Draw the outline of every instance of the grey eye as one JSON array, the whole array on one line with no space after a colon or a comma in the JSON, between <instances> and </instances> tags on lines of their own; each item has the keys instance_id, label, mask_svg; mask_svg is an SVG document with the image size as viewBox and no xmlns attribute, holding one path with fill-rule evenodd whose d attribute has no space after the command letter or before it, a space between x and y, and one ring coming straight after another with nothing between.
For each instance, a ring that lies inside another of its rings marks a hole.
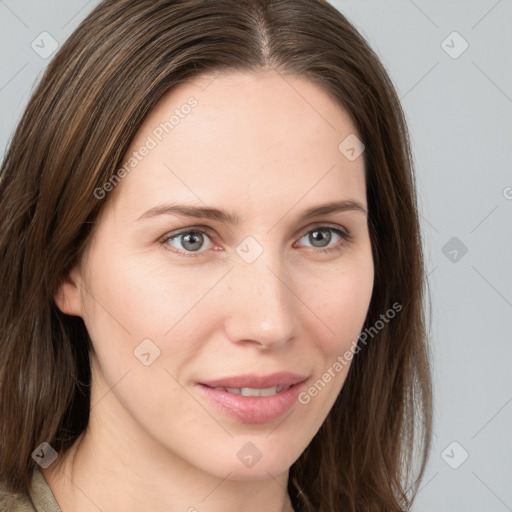
<instances>
[{"instance_id":1,"label":"grey eye","mask_svg":"<svg viewBox=\"0 0 512 512\"><path fill-rule=\"evenodd\" d=\"M194 230L192 231L188 231L176 234L168 238L166 242L178 249L190 252L196 252L200 250L204 244L206 238L209 238L207 234L201 231ZM180 247L169 243L176 241L182 246Z\"/></svg>"}]
</instances>

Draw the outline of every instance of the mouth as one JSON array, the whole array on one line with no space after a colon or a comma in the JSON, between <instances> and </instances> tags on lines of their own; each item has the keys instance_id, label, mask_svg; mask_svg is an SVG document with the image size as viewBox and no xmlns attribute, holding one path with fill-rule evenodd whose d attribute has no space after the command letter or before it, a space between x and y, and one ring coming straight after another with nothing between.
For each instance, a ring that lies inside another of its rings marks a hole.
<instances>
[{"instance_id":1,"label":"mouth","mask_svg":"<svg viewBox=\"0 0 512 512\"><path fill-rule=\"evenodd\" d=\"M244 396L272 396L278 393L286 390L290 388L290 386L286 386L280 385L281 386L276 386L264 388L250 388L246 387L242 388L234 388L214 387L215 390L220 391L225 391L234 394Z\"/></svg>"},{"instance_id":2,"label":"mouth","mask_svg":"<svg viewBox=\"0 0 512 512\"><path fill-rule=\"evenodd\" d=\"M244 423L265 423L275 420L290 410L297 401L298 396L307 378L306 376L285 372L265 376L249 375L232 377L202 382L196 384L203 397L209 402L214 404L220 412Z\"/></svg>"}]
</instances>

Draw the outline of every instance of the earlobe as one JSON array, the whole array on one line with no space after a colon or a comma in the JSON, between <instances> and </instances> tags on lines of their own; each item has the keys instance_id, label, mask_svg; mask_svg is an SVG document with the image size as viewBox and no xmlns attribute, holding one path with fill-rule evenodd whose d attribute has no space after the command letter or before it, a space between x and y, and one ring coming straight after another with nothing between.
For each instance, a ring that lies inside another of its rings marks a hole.
<instances>
[{"instance_id":1,"label":"earlobe","mask_svg":"<svg viewBox=\"0 0 512 512\"><path fill-rule=\"evenodd\" d=\"M62 277L59 285L54 295L54 300L57 306L63 313L74 316L82 316L82 307L81 290L75 272L69 272Z\"/></svg>"}]
</instances>

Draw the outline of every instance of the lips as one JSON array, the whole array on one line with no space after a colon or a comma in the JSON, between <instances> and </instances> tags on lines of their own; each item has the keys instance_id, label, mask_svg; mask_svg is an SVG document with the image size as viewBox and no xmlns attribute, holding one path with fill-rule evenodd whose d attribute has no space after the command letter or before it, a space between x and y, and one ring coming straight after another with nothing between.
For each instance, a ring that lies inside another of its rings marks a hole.
<instances>
[{"instance_id":1,"label":"lips","mask_svg":"<svg viewBox=\"0 0 512 512\"><path fill-rule=\"evenodd\" d=\"M245 423L262 423L269 422L283 415L294 405L307 377L302 375L286 372L281 372L266 376L248 375L231 377L197 383L198 388L204 397L215 405L223 413Z\"/></svg>"}]
</instances>

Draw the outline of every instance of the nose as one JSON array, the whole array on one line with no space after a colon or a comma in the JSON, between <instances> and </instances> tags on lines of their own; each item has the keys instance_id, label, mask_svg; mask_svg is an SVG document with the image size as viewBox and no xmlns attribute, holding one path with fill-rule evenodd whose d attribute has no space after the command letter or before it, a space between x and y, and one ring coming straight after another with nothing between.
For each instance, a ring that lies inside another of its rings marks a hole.
<instances>
[{"instance_id":1,"label":"nose","mask_svg":"<svg viewBox=\"0 0 512 512\"><path fill-rule=\"evenodd\" d=\"M243 261L237 261L233 270L228 277L227 288L223 294L226 314L225 330L228 337L233 343L240 343L253 345L260 349L277 349L290 343L296 334L298 308L301 303L293 293L293 284L284 263L280 259L278 255L272 256L266 251L255 261L249 264Z\"/></svg>"}]
</instances>

